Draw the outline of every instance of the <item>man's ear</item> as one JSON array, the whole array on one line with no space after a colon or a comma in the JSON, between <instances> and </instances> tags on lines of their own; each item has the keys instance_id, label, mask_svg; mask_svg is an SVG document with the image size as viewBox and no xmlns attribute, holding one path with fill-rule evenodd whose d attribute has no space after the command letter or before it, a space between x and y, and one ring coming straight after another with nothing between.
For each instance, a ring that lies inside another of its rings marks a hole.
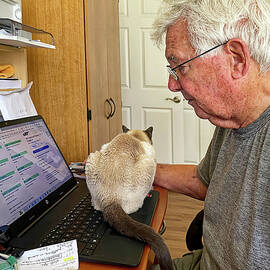
<instances>
[{"instance_id":1,"label":"man's ear","mask_svg":"<svg viewBox=\"0 0 270 270\"><path fill-rule=\"evenodd\" d=\"M247 74L250 66L250 55L248 47L246 43L242 40L238 38L234 38L229 40L225 46L225 52L231 56L231 72L233 79L237 79L241 78Z\"/></svg>"}]
</instances>

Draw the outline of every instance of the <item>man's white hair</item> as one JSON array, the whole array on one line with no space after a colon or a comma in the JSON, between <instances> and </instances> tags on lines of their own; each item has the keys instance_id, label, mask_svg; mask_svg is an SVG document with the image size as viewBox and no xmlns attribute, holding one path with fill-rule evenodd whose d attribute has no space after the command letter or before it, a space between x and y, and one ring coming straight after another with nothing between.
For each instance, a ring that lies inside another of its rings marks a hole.
<instances>
[{"instance_id":1,"label":"man's white hair","mask_svg":"<svg viewBox=\"0 0 270 270\"><path fill-rule=\"evenodd\" d=\"M251 56L258 62L262 73L270 70L270 0L163 0L158 16L153 24L154 30L152 34L152 38L159 47L163 41L163 38L168 28L180 19L184 20L188 23L189 40L198 55L216 45L221 44L233 38L240 38L246 43L250 51ZM214 50L210 55L216 54L219 50Z\"/></svg>"}]
</instances>

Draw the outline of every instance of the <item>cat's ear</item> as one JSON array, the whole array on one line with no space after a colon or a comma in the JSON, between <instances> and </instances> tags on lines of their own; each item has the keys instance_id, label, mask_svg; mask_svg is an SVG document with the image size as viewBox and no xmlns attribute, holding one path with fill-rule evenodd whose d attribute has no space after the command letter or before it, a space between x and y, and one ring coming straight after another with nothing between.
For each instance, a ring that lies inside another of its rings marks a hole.
<instances>
[{"instance_id":1,"label":"cat's ear","mask_svg":"<svg viewBox=\"0 0 270 270\"><path fill-rule=\"evenodd\" d=\"M130 130L124 125L122 125L122 129L124 133L126 133Z\"/></svg>"},{"instance_id":2,"label":"cat's ear","mask_svg":"<svg viewBox=\"0 0 270 270\"><path fill-rule=\"evenodd\" d=\"M153 127L150 127L145 130L144 131L152 142L152 137Z\"/></svg>"}]
</instances>

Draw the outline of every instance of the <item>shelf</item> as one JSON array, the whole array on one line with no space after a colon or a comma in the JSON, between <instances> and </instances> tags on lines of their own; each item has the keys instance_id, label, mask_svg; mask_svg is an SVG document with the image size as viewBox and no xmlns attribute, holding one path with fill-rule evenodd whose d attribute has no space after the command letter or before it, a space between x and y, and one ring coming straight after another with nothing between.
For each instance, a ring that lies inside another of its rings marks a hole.
<instances>
[{"instance_id":1,"label":"shelf","mask_svg":"<svg viewBox=\"0 0 270 270\"><path fill-rule=\"evenodd\" d=\"M55 46L50 44L49 44L34 40L30 40L26 38L17 36L8 36L1 34L0 35L0 43L3 44L18 47L35 47L46 48L55 49Z\"/></svg>"},{"instance_id":2,"label":"shelf","mask_svg":"<svg viewBox=\"0 0 270 270\"><path fill-rule=\"evenodd\" d=\"M1 41L0 43L0 52L10 53L14 53L18 51L18 48L14 47L15 46L6 46L5 44L1 44ZM23 48L19 48L22 50L23 50Z\"/></svg>"},{"instance_id":3,"label":"shelf","mask_svg":"<svg viewBox=\"0 0 270 270\"><path fill-rule=\"evenodd\" d=\"M52 34L48 32L28 26L12 20L10 19L0 18L0 30L2 31L0 34L0 43L3 44L18 47L35 47L44 48L55 49L54 42L54 38ZM51 42L50 44L48 43L43 42L40 40L33 40L32 38L32 34L35 34L35 36L42 37L46 36L50 38Z\"/></svg>"}]
</instances>

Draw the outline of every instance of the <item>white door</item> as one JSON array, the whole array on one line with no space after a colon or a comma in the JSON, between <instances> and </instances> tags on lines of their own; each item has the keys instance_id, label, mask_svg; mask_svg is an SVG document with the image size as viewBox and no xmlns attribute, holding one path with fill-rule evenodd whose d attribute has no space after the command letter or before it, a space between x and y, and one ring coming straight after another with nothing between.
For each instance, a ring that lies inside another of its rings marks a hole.
<instances>
[{"instance_id":1,"label":"white door","mask_svg":"<svg viewBox=\"0 0 270 270\"><path fill-rule=\"evenodd\" d=\"M169 91L167 86L168 76L166 68L167 62L164 55L164 49L160 50L156 48L150 38L153 22L161 2L161 0L120 0L119 10L120 18L120 43L121 65L122 101L122 114L123 124L132 129L144 129L150 126L154 127L153 136L153 142L157 156L157 161L161 163L198 163L204 155L212 136L214 126L207 121L199 119L195 114L192 107L185 101L180 93L174 93Z\"/></svg>"}]
</instances>

